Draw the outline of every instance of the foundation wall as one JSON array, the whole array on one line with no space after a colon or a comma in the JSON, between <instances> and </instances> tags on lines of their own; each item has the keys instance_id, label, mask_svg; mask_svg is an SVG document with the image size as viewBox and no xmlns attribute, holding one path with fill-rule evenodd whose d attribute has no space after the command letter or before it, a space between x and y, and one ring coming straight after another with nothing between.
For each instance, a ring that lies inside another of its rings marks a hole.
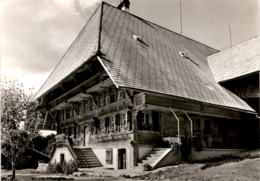
<instances>
[{"instance_id":1,"label":"foundation wall","mask_svg":"<svg viewBox=\"0 0 260 181\"><path fill-rule=\"evenodd\" d=\"M119 165L118 164L118 150L121 149L125 149L126 151L126 169L133 168L134 164L134 150L131 144L130 145L130 140L122 141L124 140L120 141L119 140L117 141L111 142L97 143L93 145L90 146L97 157L102 164L105 168L109 168L117 170ZM106 150L109 150L107 149L112 150L112 163L107 163L106 158Z\"/></svg>"}]
</instances>

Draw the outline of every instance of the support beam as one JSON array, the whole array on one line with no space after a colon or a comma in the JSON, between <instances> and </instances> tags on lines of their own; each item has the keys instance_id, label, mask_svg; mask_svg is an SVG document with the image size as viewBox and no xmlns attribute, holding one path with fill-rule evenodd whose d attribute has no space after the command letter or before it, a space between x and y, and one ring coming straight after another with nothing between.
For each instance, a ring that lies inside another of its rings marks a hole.
<instances>
[{"instance_id":1,"label":"support beam","mask_svg":"<svg viewBox=\"0 0 260 181\"><path fill-rule=\"evenodd\" d=\"M130 95L129 90L127 90L123 89L123 90L128 98L130 99L132 104L134 104L134 99L132 95L131 97L131 93Z\"/></svg>"},{"instance_id":2,"label":"support beam","mask_svg":"<svg viewBox=\"0 0 260 181\"><path fill-rule=\"evenodd\" d=\"M180 164L180 143L181 145L180 136L180 121L174 111L170 106L169 108L170 110L176 119L177 120L178 132L178 160Z\"/></svg>"},{"instance_id":3,"label":"support beam","mask_svg":"<svg viewBox=\"0 0 260 181\"><path fill-rule=\"evenodd\" d=\"M46 111L44 121L42 129L43 128L44 129L48 115L49 111Z\"/></svg>"},{"instance_id":4,"label":"support beam","mask_svg":"<svg viewBox=\"0 0 260 181\"><path fill-rule=\"evenodd\" d=\"M92 95L90 94L85 94L89 96L96 107L98 107L97 104L94 99Z\"/></svg>"},{"instance_id":5,"label":"support beam","mask_svg":"<svg viewBox=\"0 0 260 181\"><path fill-rule=\"evenodd\" d=\"M189 115L185 112L184 113L189 120L191 125L191 139L193 135L193 122Z\"/></svg>"},{"instance_id":6,"label":"support beam","mask_svg":"<svg viewBox=\"0 0 260 181\"><path fill-rule=\"evenodd\" d=\"M69 103L71 107L72 107L78 117L79 113L79 105L71 102ZM77 107L76 108L76 106L77 106Z\"/></svg>"},{"instance_id":7,"label":"support beam","mask_svg":"<svg viewBox=\"0 0 260 181\"><path fill-rule=\"evenodd\" d=\"M40 116L40 111L38 109L37 116L35 126L34 132L36 132L38 124L38 123ZM31 126L31 124L29 124L28 128L28 132Z\"/></svg>"},{"instance_id":8,"label":"support beam","mask_svg":"<svg viewBox=\"0 0 260 181\"><path fill-rule=\"evenodd\" d=\"M61 128L59 119L57 120L56 118L57 114L56 112L54 116L52 113L53 112L49 112L50 115L53 120L57 125L57 129L56 127L57 131L56 129L57 133L57 134L61 133Z\"/></svg>"},{"instance_id":9,"label":"support beam","mask_svg":"<svg viewBox=\"0 0 260 181\"><path fill-rule=\"evenodd\" d=\"M169 108L170 110L173 115L177 121L178 135L177 134L178 137L178 141L180 145L180 123L179 119L172 108L170 106Z\"/></svg>"}]
</instances>

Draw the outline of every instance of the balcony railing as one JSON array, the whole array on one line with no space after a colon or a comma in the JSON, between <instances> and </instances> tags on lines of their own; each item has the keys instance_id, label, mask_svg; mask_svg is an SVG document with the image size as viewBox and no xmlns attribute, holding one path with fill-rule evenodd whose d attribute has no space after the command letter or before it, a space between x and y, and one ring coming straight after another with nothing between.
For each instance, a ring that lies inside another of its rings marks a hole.
<instances>
[{"instance_id":1,"label":"balcony railing","mask_svg":"<svg viewBox=\"0 0 260 181\"><path fill-rule=\"evenodd\" d=\"M90 135L90 141L93 142L103 142L119 140L131 139L133 137L131 136L133 132L131 131L124 131L122 132L110 133L106 133Z\"/></svg>"},{"instance_id":2,"label":"balcony railing","mask_svg":"<svg viewBox=\"0 0 260 181\"><path fill-rule=\"evenodd\" d=\"M94 116L98 117L97 116L107 115L106 114L117 112L121 110L129 108L128 107L130 102L129 101L126 97L125 99L122 99L116 102L111 103L98 107L96 107L92 110L88 110L85 112L83 112L76 116L79 116L79 120L82 119L87 120L93 118ZM64 122L71 122L75 120L76 119L75 115L74 117L67 118L61 121Z\"/></svg>"}]
</instances>

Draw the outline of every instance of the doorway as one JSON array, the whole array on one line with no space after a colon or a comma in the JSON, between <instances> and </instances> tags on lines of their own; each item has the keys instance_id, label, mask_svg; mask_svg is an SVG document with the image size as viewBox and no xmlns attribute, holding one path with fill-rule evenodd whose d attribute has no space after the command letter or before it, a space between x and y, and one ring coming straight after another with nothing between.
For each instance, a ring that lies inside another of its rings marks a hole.
<instances>
[{"instance_id":1,"label":"doorway","mask_svg":"<svg viewBox=\"0 0 260 181\"><path fill-rule=\"evenodd\" d=\"M89 139L90 133L89 126L87 125L85 126L84 127L84 146L87 147L89 146Z\"/></svg>"},{"instance_id":2,"label":"doorway","mask_svg":"<svg viewBox=\"0 0 260 181\"><path fill-rule=\"evenodd\" d=\"M126 169L126 149L118 149L118 169Z\"/></svg>"}]
</instances>

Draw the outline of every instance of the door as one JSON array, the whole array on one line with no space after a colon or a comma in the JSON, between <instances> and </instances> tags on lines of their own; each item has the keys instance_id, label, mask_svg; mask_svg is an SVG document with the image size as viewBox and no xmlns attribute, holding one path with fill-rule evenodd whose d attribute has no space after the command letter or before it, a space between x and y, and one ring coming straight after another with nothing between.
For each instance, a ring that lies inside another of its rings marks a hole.
<instances>
[{"instance_id":1,"label":"door","mask_svg":"<svg viewBox=\"0 0 260 181\"><path fill-rule=\"evenodd\" d=\"M84 126L84 146L87 147L89 146L89 140L90 132L88 124L87 126Z\"/></svg>"},{"instance_id":2,"label":"door","mask_svg":"<svg viewBox=\"0 0 260 181\"><path fill-rule=\"evenodd\" d=\"M126 149L119 149L118 152L118 169L126 169Z\"/></svg>"}]
</instances>

